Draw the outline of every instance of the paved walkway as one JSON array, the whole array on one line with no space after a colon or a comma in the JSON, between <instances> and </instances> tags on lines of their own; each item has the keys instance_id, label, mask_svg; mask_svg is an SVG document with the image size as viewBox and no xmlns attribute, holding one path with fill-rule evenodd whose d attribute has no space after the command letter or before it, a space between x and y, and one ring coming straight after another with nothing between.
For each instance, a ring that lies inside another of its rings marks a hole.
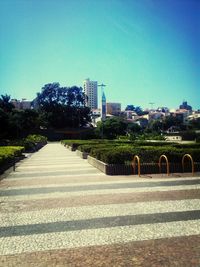
<instances>
[{"instance_id":1,"label":"paved walkway","mask_svg":"<svg viewBox=\"0 0 200 267\"><path fill-rule=\"evenodd\" d=\"M107 176L91 166L87 162L57 143L47 145L29 158L18 164L16 171L9 174L7 178L0 181L0 266L4 267L11 266L19 267L46 266L96 266L157 266L187 266L200 266L200 177L142 179L132 176Z\"/></svg>"}]
</instances>

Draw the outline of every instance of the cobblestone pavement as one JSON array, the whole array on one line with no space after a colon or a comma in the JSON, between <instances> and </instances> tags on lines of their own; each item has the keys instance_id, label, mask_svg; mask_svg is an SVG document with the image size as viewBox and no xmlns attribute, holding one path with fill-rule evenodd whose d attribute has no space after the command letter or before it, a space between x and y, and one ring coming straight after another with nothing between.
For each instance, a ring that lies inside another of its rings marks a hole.
<instances>
[{"instance_id":1,"label":"cobblestone pavement","mask_svg":"<svg viewBox=\"0 0 200 267\"><path fill-rule=\"evenodd\" d=\"M17 165L16 172L12 172L4 179L0 181L0 266L4 267L13 266L17 267L74 266L128 266L142 266L157 267L162 266L195 267L200 266L200 177L177 177L173 178L159 177L146 179L135 176L107 176L91 166L84 160L58 143L51 143Z\"/></svg>"}]
</instances>

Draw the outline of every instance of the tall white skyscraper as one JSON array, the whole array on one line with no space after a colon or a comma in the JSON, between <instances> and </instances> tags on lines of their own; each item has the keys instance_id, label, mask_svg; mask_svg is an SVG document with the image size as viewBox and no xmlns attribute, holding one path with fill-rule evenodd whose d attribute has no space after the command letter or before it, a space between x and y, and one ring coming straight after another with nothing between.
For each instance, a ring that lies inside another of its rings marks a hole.
<instances>
[{"instance_id":1,"label":"tall white skyscraper","mask_svg":"<svg viewBox=\"0 0 200 267\"><path fill-rule=\"evenodd\" d=\"M89 77L88 79L84 80L83 84L83 88L84 92L87 97L86 106L90 107L92 109L97 109L98 107L98 85L97 81L90 81Z\"/></svg>"}]
</instances>

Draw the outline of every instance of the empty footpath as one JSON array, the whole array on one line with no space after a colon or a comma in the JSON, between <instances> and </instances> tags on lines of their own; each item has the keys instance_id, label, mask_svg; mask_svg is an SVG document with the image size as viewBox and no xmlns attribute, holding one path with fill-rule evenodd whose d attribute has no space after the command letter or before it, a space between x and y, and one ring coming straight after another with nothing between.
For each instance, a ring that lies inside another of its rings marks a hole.
<instances>
[{"instance_id":1,"label":"empty footpath","mask_svg":"<svg viewBox=\"0 0 200 267\"><path fill-rule=\"evenodd\" d=\"M106 175L95 168L59 143L48 144L40 150L17 164L16 170L9 173L4 179L0 180L0 266L4 267L63 266L128 266L200 266L200 177L181 177L173 178L169 177L141 178L132 175L126 176L110 176Z\"/></svg>"}]
</instances>

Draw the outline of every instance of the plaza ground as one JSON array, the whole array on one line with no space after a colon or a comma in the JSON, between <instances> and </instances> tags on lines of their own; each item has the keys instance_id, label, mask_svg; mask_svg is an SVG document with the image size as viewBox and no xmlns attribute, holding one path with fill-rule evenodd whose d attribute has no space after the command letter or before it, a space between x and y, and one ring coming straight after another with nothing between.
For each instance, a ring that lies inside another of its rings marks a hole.
<instances>
[{"instance_id":1,"label":"plaza ground","mask_svg":"<svg viewBox=\"0 0 200 267\"><path fill-rule=\"evenodd\" d=\"M28 158L17 164L16 171L8 174L0 183L0 266L30 267L35 266L128 266L200 266L200 179L199 174L193 177L186 176L182 177L169 177L156 175L152 178L144 177L140 178L136 176L107 176L67 149L59 143L50 143Z\"/></svg>"}]
</instances>

